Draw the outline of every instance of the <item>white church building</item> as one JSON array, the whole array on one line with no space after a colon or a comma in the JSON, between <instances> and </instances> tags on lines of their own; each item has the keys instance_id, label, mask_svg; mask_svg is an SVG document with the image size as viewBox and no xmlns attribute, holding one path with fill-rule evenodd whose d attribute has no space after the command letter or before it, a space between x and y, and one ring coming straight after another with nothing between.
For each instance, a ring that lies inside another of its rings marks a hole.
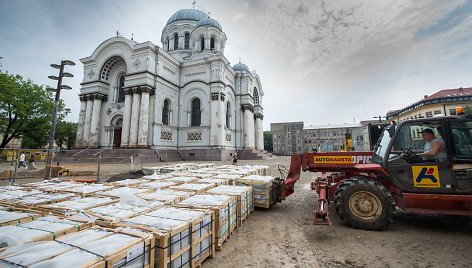
<instances>
[{"instance_id":1,"label":"white church building","mask_svg":"<svg viewBox=\"0 0 472 268\"><path fill-rule=\"evenodd\" d=\"M203 12L195 9L181 9L170 17L162 32L160 47L150 42L139 43L118 35L101 43L90 56L80 60L84 65L84 76L80 91L80 110L76 143L76 148L148 148L158 150L176 150L180 154L193 156L197 159L227 159L231 153L241 150L263 150L263 112L262 103L264 94L258 75L241 62L231 66L224 54L227 39L220 24Z\"/></svg>"}]
</instances>

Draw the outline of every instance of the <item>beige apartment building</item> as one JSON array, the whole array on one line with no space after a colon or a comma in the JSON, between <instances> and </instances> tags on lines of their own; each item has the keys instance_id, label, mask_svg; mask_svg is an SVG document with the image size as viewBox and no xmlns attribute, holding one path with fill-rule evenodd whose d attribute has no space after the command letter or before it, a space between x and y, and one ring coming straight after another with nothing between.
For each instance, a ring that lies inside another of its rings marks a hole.
<instances>
[{"instance_id":1,"label":"beige apartment building","mask_svg":"<svg viewBox=\"0 0 472 268\"><path fill-rule=\"evenodd\" d=\"M456 107L472 105L472 88L461 88L455 89L447 89L439 91L429 96L425 94L424 98L410 105L398 110L390 111L387 114L387 120L391 121L393 120L400 122L410 119L429 118L438 115L443 115L447 116L456 114Z\"/></svg>"}]
</instances>

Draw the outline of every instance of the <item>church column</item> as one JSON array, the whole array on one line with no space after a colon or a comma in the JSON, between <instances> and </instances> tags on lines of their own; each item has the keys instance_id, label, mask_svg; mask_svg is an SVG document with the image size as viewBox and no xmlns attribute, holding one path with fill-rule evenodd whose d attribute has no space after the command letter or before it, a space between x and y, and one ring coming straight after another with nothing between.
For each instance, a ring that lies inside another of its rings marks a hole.
<instances>
[{"instance_id":1,"label":"church column","mask_svg":"<svg viewBox=\"0 0 472 268\"><path fill-rule=\"evenodd\" d=\"M149 99L150 93L152 89L149 87L142 87L141 90L141 95L140 116L139 124L138 131L139 129L138 138L138 146L142 147L146 147L147 145L148 136L149 120Z\"/></svg>"},{"instance_id":2,"label":"church column","mask_svg":"<svg viewBox=\"0 0 472 268\"><path fill-rule=\"evenodd\" d=\"M254 114L255 122L255 148L258 150L264 150L263 130L263 115L259 113L255 113L257 114Z\"/></svg>"},{"instance_id":3,"label":"church column","mask_svg":"<svg viewBox=\"0 0 472 268\"><path fill-rule=\"evenodd\" d=\"M140 115L140 103L141 99L140 88L136 87L132 89L133 93L133 97L131 114L130 135L129 146L134 148L137 144L138 134L138 127Z\"/></svg>"},{"instance_id":4,"label":"church column","mask_svg":"<svg viewBox=\"0 0 472 268\"><path fill-rule=\"evenodd\" d=\"M92 113L93 99L91 95L87 95L86 98L87 99L85 116L84 121L83 141L84 148L85 147L90 147L90 137L91 121Z\"/></svg>"},{"instance_id":5,"label":"church column","mask_svg":"<svg viewBox=\"0 0 472 268\"><path fill-rule=\"evenodd\" d=\"M125 98L124 109L123 122L121 138L121 147L128 147L129 143L130 131L131 115L132 97L132 93L131 89L125 89Z\"/></svg>"},{"instance_id":6,"label":"church column","mask_svg":"<svg viewBox=\"0 0 472 268\"><path fill-rule=\"evenodd\" d=\"M92 143L89 145L92 147L98 147L99 133L99 127L101 112L102 98L103 100L105 96L100 94L94 94L91 122L90 133Z\"/></svg>"},{"instance_id":7,"label":"church column","mask_svg":"<svg viewBox=\"0 0 472 268\"><path fill-rule=\"evenodd\" d=\"M84 127L87 102L87 99L85 95L81 95L80 97L79 95L81 105L80 106L79 119L77 127L76 143L75 146L77 148L81 148L83 145L83 141L84 135L83 137L84 131Z\"/></svg>"},{"instance_id":8,"label":"church column","mask_svg":"<svg viewBox=\"0 0 472 268\"><path fill-rule=\"evenodd\" d=\"M211 100L210 129L210 135L211 139L210 146L224 146L224 128L222 115L224 115L223 107L224 97L224 93L211 93Z\"/></svg>"},{"instance_id":9,"label":"church column","mask_svg":"<svg viewBox=\"0 0 472 268\"><path fill-rule=\"evenodd\" d=\"M254 147L254 123L253 106L249 104L243 104L242 106L244 126L244 134L243 132L244 140L244 148L247 149L253 149Z\"/></svg>"},{"instance_id":10,"label":"church column","mask_svg":"<svg viewBox=\"0 0 472 268\"><path fill-rule=\"evenodd\" d=\"M180 49L184 49L184 36L180 34L178 36L179 43L178 44L178 48Z\"/></svg>"},{"instance_id":11,"label":"church column","mask_svg":"<svg viewBox=\"0 0 472 268\"><path fill-rule=\"evenodd\" d=\"M170 38L172 39L169 39L169 44L168 51L173 51L174 49L174 38Z\"/></svg>"}]
</instances>

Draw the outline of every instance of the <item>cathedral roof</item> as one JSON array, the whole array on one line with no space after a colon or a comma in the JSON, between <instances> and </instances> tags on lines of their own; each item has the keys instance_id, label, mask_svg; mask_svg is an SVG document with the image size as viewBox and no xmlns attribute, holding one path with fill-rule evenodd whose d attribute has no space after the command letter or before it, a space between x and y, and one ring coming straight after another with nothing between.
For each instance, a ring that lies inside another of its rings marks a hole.
<instances>
[{"instance_id":1,"label":"cathedral roof","mask_svg":"<svg viewBox=\"0 0 472 268\"><path fill-rule=\"evenodd\" d=\"M200 20L198 22L196 26L196 28L200 26L212 26L217 28L221 30L222 30L222 28L220 24L215 20L207 16L207 17Z\"/></svg>"},{"instance_id":2,"label":"cathedral roof","mask_svg":"<svg viewBox=\"0 0 472 268\"><path fill-rule=\"evenodd\" d=\"M197 21L197 22L203 19L208 18L208 15L201 11L194 9L183 9L178 11L171 16L167 22L167 25L176 21L183 20L190 20Z\"/></svg>"},{"instance_id":3,"label":"cathedral roof","mask_svg":"<svg viewBox=\"0 0 472 268\"><path fill-rule=\"evenodd\" d=\"M240 62L236 64L233 67L233 69L237 72L241 72L245 71L249 73L250 71L248 66Z\"/></svg>"}]
</instances>

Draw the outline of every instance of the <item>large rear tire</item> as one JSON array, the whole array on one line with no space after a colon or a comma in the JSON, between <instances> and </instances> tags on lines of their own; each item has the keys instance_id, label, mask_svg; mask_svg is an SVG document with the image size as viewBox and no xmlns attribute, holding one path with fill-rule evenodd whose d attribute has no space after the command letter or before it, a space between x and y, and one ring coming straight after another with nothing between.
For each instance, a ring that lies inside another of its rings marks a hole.
<instances>
[{"instance_id":1,"label":"large rear tire","mask_svg":"<svg viewBox=\"0 0 472 268\"><path fill-rule=\"evenodd\" d=\"M388 228L394 214L395 209L392 196L382 184L364 177L352 177L342 182L336 189L334 201L336 210L341 219L353 227L368 230L383 230Z\"/></svg>"}]
</instances>

